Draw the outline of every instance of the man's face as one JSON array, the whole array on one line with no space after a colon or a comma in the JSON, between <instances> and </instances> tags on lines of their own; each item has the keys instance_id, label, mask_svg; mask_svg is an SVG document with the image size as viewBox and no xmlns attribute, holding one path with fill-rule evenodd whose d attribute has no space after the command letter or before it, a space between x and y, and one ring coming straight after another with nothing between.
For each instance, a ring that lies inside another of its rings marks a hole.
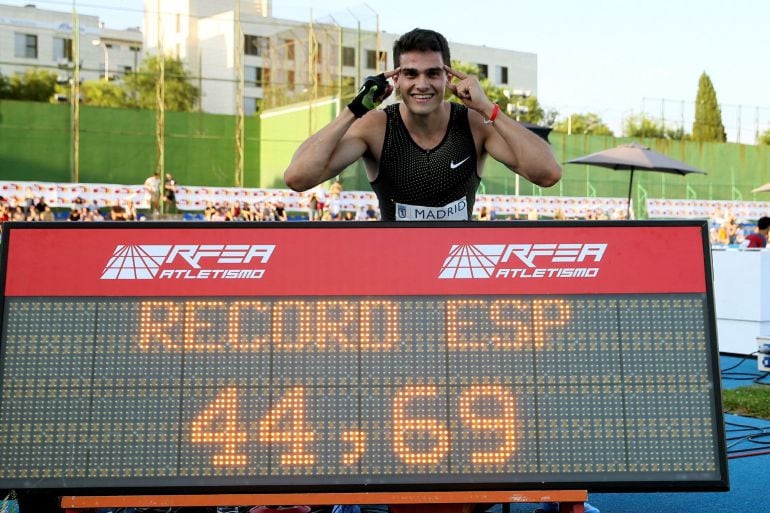
<instances>
[{"instance_id":1,"label":"man's face","mask_svg":"<svg viewBox=\"0 0 770 513\"><path fill-rule=\"evenodd\" d=\"M427 114L437 109L442 103L449 77L443 67L444 63L440 52L426 52L412 51L401 54L399 58L400 64L400 72L394 78L395 85L408 109L415 114Z\"/></svg>"}]
</instances>

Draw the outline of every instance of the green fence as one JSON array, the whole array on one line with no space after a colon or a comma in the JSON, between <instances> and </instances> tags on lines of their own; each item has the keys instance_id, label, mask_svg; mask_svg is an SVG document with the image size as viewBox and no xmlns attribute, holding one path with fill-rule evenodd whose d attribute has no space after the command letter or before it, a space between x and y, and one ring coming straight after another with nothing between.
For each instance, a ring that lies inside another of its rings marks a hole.
<instances>
[{"instance_id":1,"label":"green fence","mask_svg":"<svg viewBox=\"0 0 770 513\"><path fill-rule=\"evenodd\" d=\"M0 101L0 180L74 181L72 112L68 105L9 101ZM79 182L134 184L141 183L155 170L157 159L155 111L103 108L82 106L80 110ZM167 112L165 116L164 164L166 172L172 173L179 185L233 186L235 179L236 148L235 143L235 120L233 116L192 113ZM252 116L245 121L244 168L244 186L260 188L260 122Z\"/></svg>"},{"instance_id":2,"label":"green fence","mask_svg":"<svg viewBox=\"0 0 770 513\"><path fill-rule=\"evenodd\" d=\"M770 181L770 147L721 143L643 139L637 141L671 157L706 171L707 175L682 176L652 172L635 172L633 196L637 201L642 197L736 200L770 200L770 194L753 194L751 190ZM72 181L72 119L69 105L0 101L0 180ZM157 156L154 111L145 111L88 107L83 106L80 117L80 182L140 184L155 168ZM235 186L235 116L170 112L166 114L165 147L165 167L181 185ZM282 173L300 143L335 117L341 104L332 98L264 112L261 118L246 117L244 155L244 185L249 187L283 188ZM630 172L590 166L569 164L563 167L563 178L554 188L542 189L522 179L518 180L518 193L524 195L627 197ZM560 162L625 143L632 139L552 133L550 139L555 155ZM483 184L486 194L516 194L517 177L495 160L487 159ZM346 190L368 190L369 186L360 161L343 171L342 178Z\"/></svg>"}]
</instances>

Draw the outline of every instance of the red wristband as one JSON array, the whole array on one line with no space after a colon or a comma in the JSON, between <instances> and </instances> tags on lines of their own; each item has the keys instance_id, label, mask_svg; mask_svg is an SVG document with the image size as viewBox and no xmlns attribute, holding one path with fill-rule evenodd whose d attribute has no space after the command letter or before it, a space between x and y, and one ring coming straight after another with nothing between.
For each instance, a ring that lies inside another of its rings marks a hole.
<instances>
[{"instance_id":1,"label":"red wristband","mask_svg":"<svg viewBox=\"0 0 770 513\"><path fill-rule=\"evenodd\" d=\"M489 119L485 121L485 124L493 124L500 110L499 105L495 102L492 113L489 118Z\"/></svg>"}]
</instances>

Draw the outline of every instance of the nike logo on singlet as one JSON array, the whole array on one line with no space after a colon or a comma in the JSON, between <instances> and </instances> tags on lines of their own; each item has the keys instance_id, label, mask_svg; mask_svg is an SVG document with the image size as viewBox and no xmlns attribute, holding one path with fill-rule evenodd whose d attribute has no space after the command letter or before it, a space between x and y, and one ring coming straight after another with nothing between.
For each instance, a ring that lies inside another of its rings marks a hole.
<instances>
[{"instance_id":1,"label":"nike logo on singlet","mask_svg":"<svg viewBox=\"0 0 770 513\"><path fill-rule=\"evenodd\" d=\"M454 163L454 161L450 162L450 169L455 169L460 166L470 158L470 156L467 157L458 163Z\"/></svg>"}]
</instances>

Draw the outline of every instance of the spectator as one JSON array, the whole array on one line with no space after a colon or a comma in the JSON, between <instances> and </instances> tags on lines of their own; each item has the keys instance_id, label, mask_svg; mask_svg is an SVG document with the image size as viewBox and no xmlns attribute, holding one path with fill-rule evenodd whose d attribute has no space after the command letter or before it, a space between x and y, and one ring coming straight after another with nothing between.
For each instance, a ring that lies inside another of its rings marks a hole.
<instances>
[{"instance_id":1,"label":"spectator","mask_svg":"<svg viewBox=\"0 0 770 513\"><path fill-rule=\"evenodd\" d=\"M55 220L55 217L52 210L51 210L50 206L46 205L45 206L43 210L40 214L40 219L41 221L50 222Z\"/></svg>"},{"instance_id":2,"label":"spectator","mask_svg":"<svg viewBox=\"0 0 770 513\"><path fill-rule=\"evenodd\" d=\"M486 205L482 206L478 215L477 220L482 221L489 221L490 219L490 214L488 209Z\"/></svg>"},{"instance_id":3,"label":"spectator","mask_svg":"<svg viewBox=\"0 0 770 513\"><path fill-rule=\"evenodd\" d=\"M311 190L310 194L308 198L308 220L313 221L318 220L319 216L318 199L315 193Z\"/></svg>"},{"instance_id":4,"label":"spectator","mask_svg":"<svg viewBox=\"0 0 770 513\"><path fill-rule=\"evenodd\" d=\"M120 204L119 200L114 200L113 204L110 209L110 220L115 221L127 221L125 209Z\"/></svg>"},{"instance_id":5,"label":"spectator","mask_svg":"<svg viewBox=\"0 0 770 513\"><path fill-rule=\"evenodd\" d=\"M206 205L204 209L204 217L206 220L210 220L217 211L217 207L210 201L206 201Z\"/></svg>"},{"instance_id":6,"label":"spectator","mask_svg":"<svg viewBox=\"0 0 770 513\"><path fill-rule=\"evenodd\" d=\"M226 206L220 206L211 217L210 221L231 221L232 219L231 214L228 210Z\"/></svg>"},{"instance_id":7,"label":"spectator","mask_svg":"<svg viewBox=\"0 0 770 513\"><path fill-rule=\"evenodd\" d=\"M746 236L742 247L751 248L766 248L767 246L768 233L770 232L770 217L763 216L759 218L755 232Z\"/></svg>"},{"instance_id":8,"label":"spectator","mask_svg":"<svg viewBox=\"0 0 770 513\"><path fill-rule=\"evenodd\" d=\"M287 221L288 219L286 209L284 203L279 200L275 205L275 210L274 208L275 216L275 221Z\"/></svg>"},{"instance_id":9,"label":"spectator","mask_svg":"<svg viewBox=\"0 0 770 513\"><path fill-rule=\"evenodd\" d=\"M176 213L176 184L172 174L166 173L165 177L164 186L164 208L166 213Z\"/></svg>"},{"instance_id":10,"label":"spectator","mask_svg":"<svg viewBox=\"0 0 770 513\"><path fill-rule=\"evenodd\" d=\"M67 220L70 221L80 221L81 219L81 211L79 208L73 207L71 210Z\"/></svg>"},{"instance_id":11,"label":"spectator","mask_svg":"<svg viewBox=\"0 0 770 513\"><path fill-rule=\"evenodd\" d=\"M144 185L144 202L149 204L151 213L156 214L159 210L160 184L159 172L155 171L152 175L145 180Z\"/></svg>"}]
</instances>

